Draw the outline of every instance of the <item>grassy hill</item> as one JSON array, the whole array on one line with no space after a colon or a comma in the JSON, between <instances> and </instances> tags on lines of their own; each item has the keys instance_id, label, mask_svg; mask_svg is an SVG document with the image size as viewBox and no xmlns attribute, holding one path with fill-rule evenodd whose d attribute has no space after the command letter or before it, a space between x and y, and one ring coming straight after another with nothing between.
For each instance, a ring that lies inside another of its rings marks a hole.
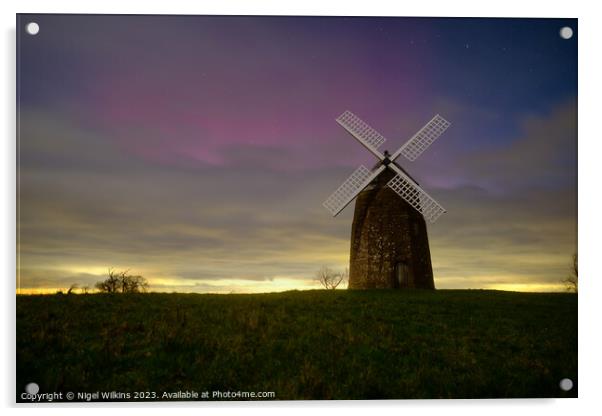
<instances>
[{"instance_id":1,"label":"grassy hill","mask_svg":"<svg viewBox=\"0 0 602 416\"><path fill-rule=\"evenodd\" d=\"M40 385L40 392L152 391L159 395L180 390L213 391L274 391L277 399L345 399L577 397L577 296L572 294L450 290L426 291L375 291L296 291L270 294L218 295L180 294L17 296L17 395L29 381ZM570 377L576 385L569 393L559 389L559 380Z\"/></svg>"}]
</instances>

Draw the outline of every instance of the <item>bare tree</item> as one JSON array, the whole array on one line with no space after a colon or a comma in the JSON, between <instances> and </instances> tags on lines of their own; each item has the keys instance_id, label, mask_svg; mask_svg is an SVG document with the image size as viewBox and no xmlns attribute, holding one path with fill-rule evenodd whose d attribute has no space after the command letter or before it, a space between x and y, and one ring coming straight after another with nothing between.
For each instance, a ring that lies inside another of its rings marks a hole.
<instances>
[{"instance_id":1,"label":"bare tree","mask_svg":"<svg viewBox=\"0 0 602 416\"><path fill-rule=\"evenodd\" d=\"M130 277L127 273L129 272L129 269L126 270L120 273L118 273L118 285L122 293L129 293L129 283Z\"/></svg>"},{"instance_id":2,"label":"bare tree","mask_svg":"<svg viewBox=\"0 0 602 416\"><path fill-rule=\"evenodd\" d=\"M119 286L119 275L111 269L109 269L108 274L108 278L102 281L96 282L95 286L100 292L109 293L117 293Z\"/></svg>"},{"instance_id":3,"label":"bare tree","mask_svg":"<svg viewBox=\"0 0 602 416\"><path fill-rule=\"evenodd\" d=\"M145 278L139 275L133 275L121 274L122 293L133 293L146 292L149 286Z\"/></svg>"},{"instance_id":4,"label":"bare tree","mask_svg":"<svg viewBox=\"0 0 602 416\"><path fill-rule=\"evenodd\" d=\"M562 281L565 285L566 290L571 292L578 293L578 257L576 253L573 256L573 262L569 276Z\"/></svg>"},{"instance_id":5,"label":"bare tree","mask_svg":"<svg viewBox=\"0 0 602 416\"><path fill-rule=\"evenodd\" d=\"M338 284L332 289L335 289L341 284L348 281L349 274L349 270L350 269L346 268L344 270L337 273L337 275L339 279Z\"/></svg>"},{"instance_id":6,"label":"bare tree","mask_svg":"<svg viewBox=\"0 0 602 416\"><path fill-rule=\"evenodd\" d=\"M81 288L82 293L84 294L88 294L90 287L86 285Z\"/></svg>"},{"instance_id":7,"label":"bare tree","mask_svg":"<svg viewBox=\"0 0 602 416\"><path fill-rule=\"evenodd\" d=\"M348 272L347 268L344 272L337 272L333 270L326 266L322 266L316 273L316 280L326 289L335 289L348 277Z\"/></svg>"},{"instance_id":8,"label":"bare tree","mask_svg":"<svg viewBox=\"0 0 602 416\"><path fill-rule=\"evenodd\" d=\"M109 269L108 278L102 281L97 282L95 286L100 292L109 293L133 293L146 292L149 286L145 278L141 276L128 274L129 270L127 270L120 272L116 272L112 269Z\"/></svg>"}]
</instances>

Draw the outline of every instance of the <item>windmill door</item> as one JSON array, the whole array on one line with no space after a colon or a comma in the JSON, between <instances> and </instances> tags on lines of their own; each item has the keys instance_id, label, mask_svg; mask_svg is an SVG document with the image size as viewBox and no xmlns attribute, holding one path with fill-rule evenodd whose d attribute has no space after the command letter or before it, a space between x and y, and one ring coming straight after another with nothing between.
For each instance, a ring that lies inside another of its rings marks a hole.
<instances>
[{"instance_id":1,"label":"windmill door","mask_svg":"<svg viewBox=\"0 0 602 416\"><path fill-rule=\"evenodd\" d=\"M397 262L395 273L396 271L396 276L398 287L402 288L406 288L409 287L409 267L407 263L403 262L399 262L398 264Z\"/></svg>"}]
</instances>

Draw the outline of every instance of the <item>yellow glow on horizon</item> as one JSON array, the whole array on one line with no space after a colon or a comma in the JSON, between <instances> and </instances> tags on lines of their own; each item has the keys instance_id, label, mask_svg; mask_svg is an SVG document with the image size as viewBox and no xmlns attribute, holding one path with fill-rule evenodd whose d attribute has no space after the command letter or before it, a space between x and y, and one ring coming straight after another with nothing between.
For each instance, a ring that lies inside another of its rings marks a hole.
<instances>
[{"instance_id":1,"label":"yellow glow on horizon","mask_svg":"<svg viewBox=\"0 0 602 416\"><path fill-rule=\"evenodd\" d=\"M565 286L561 283L545 284L530 283L518 284L512 284L504 284L486 285L483 289L496 290L508 291L527 292L566 292Z\"/></svg>"},{"instance_id":2,"label":"yellow glow on horizon","mask_svg":"<svg viewBox=\"0 0 602 416\"><path fill-rule=\"evenodd\" d=\"M292 274L271 276L263 280L240 277L209 279L183 279L175 275L161 274L161 269L155 265L146 268L130 268L130 273L144 276L149 282L149 291L168 293L172 292L191 293L265 293L297 290L320 289L321 287L312 274ZM524 276L511 274L495 275L482 275L477 276L465 275L435 276L436 287L443 290L466 289L477 289L528 292L565 292L565 287L561 281L551 283L543 282L525 282ZM107 276L109 270L106 266L86 265L78 264L56 268L56 271L97 276L100 281ZM338 254L335 259L327 253L322 253L324 262L315 261L316 264L326 264L336 270L344 270L348 264L349 254ZM60 291L66 294L68 287L30 287L17 288L17 294L54 294ZM304 253L296 253L300 260L304 260L310 254ZM89 284L88 293L95 293L94 284ZM112 269L118 272L129 269L117 266ZM81 287L74 290L75 294L83 293ZM345 289L347 285L343 284L339 289ZM170 264L165 268L171 268Z\"/></svg>"},{"instance_id":3,"label":"yellow glow on horizon","mask_svg":"<svg viewBox=\"0 0 602 416\"><path fill-rule=\"evenodd\" d=\"M151 286L150 292L165 293L177 292L178 293L209 293L222 294L237 293L241 294L248 293L270 293L287 291L292 290L303 290L322 289L319 283L311 280L287 279L278 279L280 280L258 282L232 279L226 280L217 280L212 284L205 284L204 290L194 290L199 288L193 284L184 286L180 285L174 286L164 285L162 290L156 290ZM498 284L472 288L470 290L495 290L506 291L539 293L546 292L566 292L565 287L561 284ZM42 295L55 294L60 291L66 294L66 288L23 288L16 294L31 295ZM82 294L83 292L79 288L75 290L75 294ZM91 288L88 293L97 293L97 290ZM347 288L345 284L337 290L343 290ZM439 289L442 290L466 290L464 289ZM173 290L176 288L180 290Z\"/></svg>"},{"instance_id":4,"label":"yellow glow on horizon","mask_svg":"<svg viewBox=\"0 0 602 416\"><path fill-rule=\"evenodd\" d=\"M182 280L170 278L162 279L149 279L150 288L148 292L157 292L168 293L172 292L189 293L262 293L279 292L293 290L321 289L320 283L312 280L304 279L280 278L276 277L272 280L257 281L240 279L218 279L210 281L202 280L194 281L189 284L182 284ZM36 294L55 294L58 292L66 293L68 289L55 287L49 288L45 287L35 288L25 288L17 289L16 293L25 295ZM97 293L97 290L91 287L87 293ZM74 292L76 294L82 294L82 290L78 287ZM203 284L200 288L196 283Z\"/></svg>"},{"instance_id":5,"label":"yellow glow on horizon","mask_svg":"<svg viewBox=\"0 0 602 416\"><path fill-rule=\"evenodd\" d=\"M64 288L21 288L21 290L17 289L16 294L29 295L42 295L55 294L60 291L64 293L66 293ZM80 293L78 288L77 293ZM89 291L90 294L93 291Z\"/></svg>"},{"instance_id":6,"label":"yellow glow on horizon","mask_svg":"<svg viewBox=\"0 0 602 416\"><path fill-rule=\"evenodd\" d=\"M163 279L161 278L148 280L152 291L158 291L156 288L153 290L153 285L159 285L169 292L171 287L179 289L179 291L210 293L261 293L278 292L292 290L299 290L316 289L320 288L319 283L309 279L298 279L287 277L279 277L277 276L272 279L260 280L230 279L202 280L200 279L183 285L181 280L171 278ZM203 286L201 291L197 283Z\"/></svg>"}]
</instances>

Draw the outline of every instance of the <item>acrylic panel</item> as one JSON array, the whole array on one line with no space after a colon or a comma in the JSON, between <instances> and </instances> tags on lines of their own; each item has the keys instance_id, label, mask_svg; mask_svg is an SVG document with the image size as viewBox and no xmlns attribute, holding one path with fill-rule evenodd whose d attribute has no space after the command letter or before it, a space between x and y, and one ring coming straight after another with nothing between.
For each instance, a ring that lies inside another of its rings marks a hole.
<instances>
[{"instance_id":1,"label":"acrylic panel","mask_svg":"<svg viewBox=\"0 0 602 416\"><path fill-rule=\"evenodd\" d=\"M18 14L17 18L17 146L16 396L17 402L166 401L524 398L577 397L577 19L267 16Z\"/></svg>"}]
</instances>

